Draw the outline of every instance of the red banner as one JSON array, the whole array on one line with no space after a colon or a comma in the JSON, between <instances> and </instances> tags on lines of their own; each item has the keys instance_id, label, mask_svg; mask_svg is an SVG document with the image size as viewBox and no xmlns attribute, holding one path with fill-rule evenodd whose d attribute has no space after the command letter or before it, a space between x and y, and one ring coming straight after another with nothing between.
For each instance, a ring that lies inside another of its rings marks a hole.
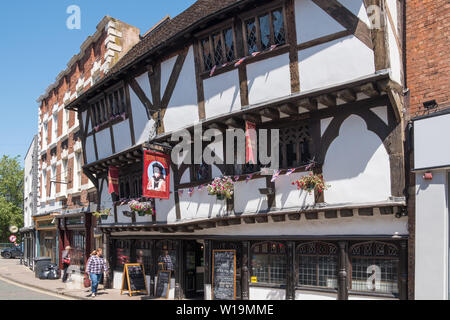
<instances>
[{"instance_id":1,"label":"red banner","mask_svg":"<svg viewBox=\"0 0 450 320\"><path fill-rule=\"evenodd\" d=\"M149 151L145 151L144 154L143 187L143 196L150 198L169 199L170 195L170 156L163 154Z\"/></svg>"},{"instance_id":2,"label":"red banner","mask_svg":"<svg viewBox=\"0 0 450 320\"><path fill-rule=\"evenodd\" d=\"M109 194L116 193L118 196L119 192L119 171L118 167L110 166L109 169L108 179L109 189Z\"/></svg>"},{"instance_id":3,"label":"red banner","mask_svg":"<svg viewBox=\"0 0 450 320\"><path fill-rule=\"evenodd\" d=\"M256 124L251 122L246 121L246 163L255 164L257 163L256 159L257 143Z\"/></svg>"}]
</instances>

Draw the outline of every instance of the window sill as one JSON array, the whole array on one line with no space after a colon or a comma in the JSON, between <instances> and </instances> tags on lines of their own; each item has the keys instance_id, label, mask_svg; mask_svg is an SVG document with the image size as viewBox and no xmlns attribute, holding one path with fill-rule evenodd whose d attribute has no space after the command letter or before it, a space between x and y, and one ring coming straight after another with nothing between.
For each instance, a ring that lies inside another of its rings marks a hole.
<instances>
[{"instance_id":1,"label":"window sill","mask_svg":"<svg viewBox=\"0 0 450 320\"><path fill-rule=\"evenodd\" d=\"M339 290L335 289L328 288L314 287L303 287L299 286L301 287L295 287L295 290L302 291L306 291L322 293L326 293L337 294Z\"/></svg>"}]
</instances>

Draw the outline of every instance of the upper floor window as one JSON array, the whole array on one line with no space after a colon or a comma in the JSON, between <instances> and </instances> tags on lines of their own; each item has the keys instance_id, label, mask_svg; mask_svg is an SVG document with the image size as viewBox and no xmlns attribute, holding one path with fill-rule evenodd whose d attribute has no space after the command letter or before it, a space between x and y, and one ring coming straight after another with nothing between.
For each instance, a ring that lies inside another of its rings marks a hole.
<instances>
[{"instance_id":1,"label":"upper floor window","mask_svg":"<svg viewBox=\"0 0 450 320\"><path fill-rule=\"evenodd\" d=\"M370 292L398 295L399 251L397 247L393 244L373 241L352 245L349 250L351 263L351 290L362 292Z\"/></svg>"},{"instance_id":2,"label":"upper floor window","mask_svg":"<svg viewBox=\"0 0 450 320\"><path fill-rule=\"evenodd\" d=\"M229 27L213 33L208 36L201 39L200 42L201 57L203 61L203 70L207 71L211 70L214 66L220 66L226 63L233 62L236 58L236 53L235 38L233 28Z\"/></svg>"},{"instance_id":3,"label":"upper floor window","mask_svg":"<svg viewBox=\"0 0 450 320\"><path fill-rule=\"evenodd\" d=\"M286 32L284 14L282 7L277 9L268 11L244 20L244 34L246 53L250 55L250 54L263 51L269 48L273 45L282 45L286 43Z\"/></svg>"},{"instance_id":4,"label":"upper floor window","mask_svg":"<svg viewBox=\"0 0 450 320\"><path fill-rule=\"evenodd\" d=\"M112 89L103 95L101 95L96 98L91 103L93 128L100 126L117 117L127 112L127 106L126 93L123 85L121 85Z\"/></svg>"},{"instance_id":5,"label":"upper floor window","mask_svg":"<svg viewBox=\"0 0 450 320\"><path fill-rule=\"evenodd\" d=\"M308 163L311 159L310 149L310 145L312 141L308 124L299 124L294 126L280 129L280 145L279 143L280 151L280 166L283 168L292 168L300 166Z\"/></svg>"},{"instance_id":6,"label":"upper floor window","mask_svg":"<svg viewBox=\"0 0 450 320\"><path fill-rule=\"evenodd\" d=\"M107 94L110 114L113 116L119 115L126 112L126 105L125 92L123 87L121 87Z\"/></svg>"}]
</instances>

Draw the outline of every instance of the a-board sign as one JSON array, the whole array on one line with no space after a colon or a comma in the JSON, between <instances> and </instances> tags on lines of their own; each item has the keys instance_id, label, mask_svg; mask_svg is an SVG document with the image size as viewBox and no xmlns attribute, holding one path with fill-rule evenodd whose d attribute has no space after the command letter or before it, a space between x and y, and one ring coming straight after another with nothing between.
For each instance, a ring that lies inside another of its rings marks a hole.
<instances>
[{"instance_id":1,"label":"a-board sign","mask_svg":"<svg viewBox=\"0 0 450 320\"><path fill-rule=\"evenodd\" d=\"M162 270L158 272L158 276L157 280L156 287L155 297L168 299L169 295L170 284L171 278L171 271L167 270L167 271Z\"/></svg>"},{"instance_id":2,"label":"a-board sign","mask_svg":"<svg viewBox=\"0 0 450 320\"><path fill-rule=\"evenodd\" d=\"M236 300L236 250L213 250L212 287L212 300Z\"/></svg>"},{"instance_id":3,"label":"a-board sign","mask_svg":"<svg viewBox=\"0 0 450 320\"><path fill-rule=\"evenodd\" d=\"M128 291L130 296L134 293L144 293L148 296L148 292L147 285L145 276L144 265L142 264L125 264L124 269L122 285L121 294L123 294L123 291Z\"/></svg>"}]
</instances>

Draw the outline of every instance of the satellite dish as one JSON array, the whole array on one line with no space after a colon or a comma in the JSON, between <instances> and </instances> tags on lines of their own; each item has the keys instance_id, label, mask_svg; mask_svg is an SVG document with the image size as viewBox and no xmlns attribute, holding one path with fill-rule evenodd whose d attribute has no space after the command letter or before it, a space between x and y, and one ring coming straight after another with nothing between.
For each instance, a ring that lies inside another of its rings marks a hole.
<instances>
[{"instance_id":1,"label":"satellite dish","mask_svg":"<svg viewBox=\"0 0 450 320\"><path fill-rule=\"evenodd\" d=\"M18 232L19 230L17 226L10 226L9 231L14 234Z\"/></svg>"}]
</instances>

